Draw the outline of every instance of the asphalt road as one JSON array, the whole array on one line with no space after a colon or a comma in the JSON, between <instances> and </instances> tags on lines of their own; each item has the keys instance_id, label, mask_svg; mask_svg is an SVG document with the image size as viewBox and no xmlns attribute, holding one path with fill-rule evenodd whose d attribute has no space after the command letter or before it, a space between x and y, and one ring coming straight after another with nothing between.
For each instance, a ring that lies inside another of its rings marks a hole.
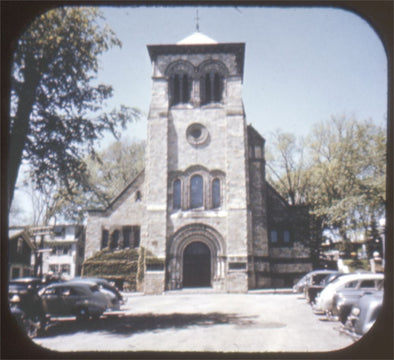
<instances>
[{"instance_id":1,"label":"asphalt road","mask_svg":"<svg viewBox=\"0 0 394 360\"><path fill-rule=\"evenodd\" d=\"M269 294L265 293L231 294L177 292L148 297L141 294L127 294L127 301L120 311L104 315L99 319L81 323L68 319L56 322L48 329L44 337L36 338L34 342L45 348L58 351L175 351L186 352L190 351L219 352L273 352L284 351L288 352L329 351L344 348L354 343L348 336L339 332L339 322L324 321L322 317L315 315L304 299L294 294Z\"/></svg>"}]
</instances>

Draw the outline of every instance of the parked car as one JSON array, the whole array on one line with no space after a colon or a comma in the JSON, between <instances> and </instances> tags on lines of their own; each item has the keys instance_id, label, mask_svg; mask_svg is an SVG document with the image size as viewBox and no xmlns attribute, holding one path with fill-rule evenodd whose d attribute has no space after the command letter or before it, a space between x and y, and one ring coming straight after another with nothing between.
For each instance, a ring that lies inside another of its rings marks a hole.
<instances>
[{"instance_id":1,"label":"parked car","mask_svg":"<svg viewBox=\"0 0 394 360\"><path fill-rule=\"evenodd\" d=\"M357 339L361 337L367 333L371 329L375 322L380 312L383 305L383 291L381 290L371 294L366 294L359 299L358 304L353 307L345 325L345 330L346 328L348 334L350 334L353 338Z\"/></svg>"},{"instance_id":2,"label":"parked car","mask_svg":"<svg viewBox=\"0 0 394 360\"><path fill-rule=\"evenodd\" d=\"M101 314L111 306L110 302L107 296L100 291L98 286L96 284L85 282L65 283L52 284L40 290L39 294L42 302L43 310L47 317L47 318L56 317L63 317L76 316L79 320L88 319L89 317L96 318L101 317Z\"/></svg>"},{"instance_id":3,"label":"parked car","mask_svg":"<svg viewBox=\"0 0 394 360\"><path fill-rule=\"evenodd\" d=\"M17 291L19 294L24 293L31 292L35 292L39 290L42 286L42 281L40 278L32 277L26 277L22 278L17 278L9 281L9 289L12 289L12 291Z\"/></svg>"},{"instance_id":4,"label":"parked car","mask_svg":"<svg viewBox=\"0 0 394 360\"><path fill-rule=\"evenodd\" d=\"M383 282L380 283L378 283L376 288L372 288L364 289L366 288L352 289L345 289L337 291L333 299L333 308L332 315L337 317L344 325L352 309L359 301L362 296L366 295L370 295L383 290Z\"/></svg>"},{"instance_id":5,"label":"parked car","mask_svg":"<svg viewBox=\"0 0 394 360\"><path fill-rule=\"evenodd\" d=\"M361 289L365 290L378 288L379 284L383 283L384 278L384 274L366 273L354 273L350 274L344 275L335 280L324 288L316 298L316 303L312 306L315 313L325 314L331 316L333 309L333 299L337 292L343 289Z\"/></svg>"},{"instance_id":6,"label":"parked car","mask_svg":"<svg viewBox=\"0 0 394 360\"><path fill-rule=\"evenodd\" d=\"M308 286L305 289L305 296L307 300L310 304L314 304L317 296L327 285L335 280L339 277L343 275L345 275L345 273L337 271L335 271L325 276L319 283Z\"/></svg>"},{"instance_id":7,"label":"parked car","mask_svg":"<svg viewBox=\"0 0 394 360\"><path fill-rule=\"evenodd\" d=\"M99 278L92 278L77 277L67 282L72 283L76 281L79 282L85 282L92 283L96 284L99 288L99 290L108 296L111 302L111 309L115 310L119 310L120 306L120 305L124 303L123 297L122 295L117 288L109 283L110 282L105 279Z\"/></svg>"},{"instance_id":8,"label":"parked car","mask_svg":"<svg viewBox=\"0 0 394 360\"><path fill-rule=\"evenodd\" d=\"M40 308L41 302L39 297L38 292L42 284L41 279L32 277L28 277L26 278L20 278L9 281L8 290L8 298L11 305L11 298L17 299L15 298L19 297L18 306L23 309L27 316L35 317L35 316L40 314L41 309Z\"/></svg>"},{"instance_id":9,"label":"parked car","mask_svg":"<svg viewBox=\"0 0 394 360\"><path fill-rule=\"evenodd\" d=\"M32 277L26 278L19 278L10 281L8 287L8 295L10 310L11 313L15 318L20 327L25 330L26 334L30 337L35 337L41 330L45 321L44 315L42 309L40 297L38 295L38 291L41 286L41 279Z\"/></svg>"},{"instance_id":10,"label":"parked car","mask_svg":"<svg viewBox=\"0 0 394 360\"><path fill-rule=\"evenodd\" d=\"M319 283L323 278L332 273L336 271L333 270L321 269L319 270L315 270L310 272L306 274L299 280L297 282L293 287L293 292L296 293L305 293L305 291L306 287Z\"/></svg>"}]
</instances>

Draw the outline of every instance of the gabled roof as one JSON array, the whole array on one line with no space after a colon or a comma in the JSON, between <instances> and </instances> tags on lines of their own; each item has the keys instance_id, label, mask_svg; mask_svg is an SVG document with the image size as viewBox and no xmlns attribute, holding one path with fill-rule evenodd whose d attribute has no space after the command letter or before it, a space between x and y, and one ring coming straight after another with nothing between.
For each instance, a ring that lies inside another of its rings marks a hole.
<instances>
[{"instance_id":1,"label":"gabled roof","mask_svg":"<svg viewBox=\"0 0 394 360\"><path fill-rule=\"evenodd\" d=\"M265 138L250 124L247 125L248 132L248 136L253 136L253 137L258 139L264 143L265 143Z\"/></svg>"},{"instance_id":2,"label":"gabled roof","mask_svg":"<svg viewBox=\"0 0 394 360\"><path fill-rule=\"evenodd\" d=\"M268 191L279 200L284 207L289 208L290 208L291 205L285 200L281 194L277 191L273 185L271 185L267 180L266 182Z\"/></svg>"},{"instance_id":3,"label":"gabled roof","mask_svg":"<svg viewBox=\"0 0 394 360\"><path fill-rule=\"evenodd\" d=\"M114 206L130 188L137 183L141 176L144 176L145 170L144 168L129 184L125 186L125 187L110 203L107 207L103 208L95 208L87 209L88 212L104 212L114 207Z\"/></svg>"},{"instance_id":4,"label":"gabled roof","mask_svg":"<svg viewBox=\"0 0 394 360\"><path fill-rule=\"evenodd\" d=\"M30 238L26 230L27 229L22 229L18 228L20 229L10 229L8 232L8 236L9 240L16 239L20 237L22 237L31 249L34 250L34 246L35 247Z\"/></svg>"}]
</instances>

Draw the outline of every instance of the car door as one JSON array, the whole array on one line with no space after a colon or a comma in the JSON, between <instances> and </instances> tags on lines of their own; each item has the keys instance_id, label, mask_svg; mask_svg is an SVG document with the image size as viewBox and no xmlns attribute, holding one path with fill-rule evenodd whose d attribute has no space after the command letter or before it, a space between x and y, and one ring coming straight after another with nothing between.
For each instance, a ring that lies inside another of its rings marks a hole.
<instances>
[{"instance_id":1,"label":"car door","mask_svg":"<svg viewBox=\"0 0 394 360\"><path fill-rule=\"evenodd\" d=\"M76 309L81 302L83 298L83 293L82 295L78 288L70 286L71 287L64 288L64 290L62 294L62 298L64 303L64 311L67 316L75 315Z\"/></svg>"},{"instance_id":2,"label":"car door","mask_svg":"<svg viewBox=\"0 0 394 360\"><path fill-rule=\"evenodd\" d=\"M56 316L60 315L63 311L63 305L62 307L63 302L61 297L62 289L57 287L50 287L46 289L45 290L44 292L41 296L43 308L44 312L48 314Z\"/></svg>"}]
</instances>

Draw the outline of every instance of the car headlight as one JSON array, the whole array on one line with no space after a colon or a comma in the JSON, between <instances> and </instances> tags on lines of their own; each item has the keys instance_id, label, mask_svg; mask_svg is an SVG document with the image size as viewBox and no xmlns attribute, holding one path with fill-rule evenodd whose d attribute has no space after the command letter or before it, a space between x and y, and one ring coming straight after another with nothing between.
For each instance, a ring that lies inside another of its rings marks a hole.
<instances>
[{"instance_id":1,"label":"car headlight","mask_svg":"<svg viewBox=\"0 0 394 360\"><path fill-rule=\"evenodd\" d=\"M352 311L351 312L353 316L358 316L360 313L360 309L357 307L353 307Z\"/></svg>"}]
</instances>

